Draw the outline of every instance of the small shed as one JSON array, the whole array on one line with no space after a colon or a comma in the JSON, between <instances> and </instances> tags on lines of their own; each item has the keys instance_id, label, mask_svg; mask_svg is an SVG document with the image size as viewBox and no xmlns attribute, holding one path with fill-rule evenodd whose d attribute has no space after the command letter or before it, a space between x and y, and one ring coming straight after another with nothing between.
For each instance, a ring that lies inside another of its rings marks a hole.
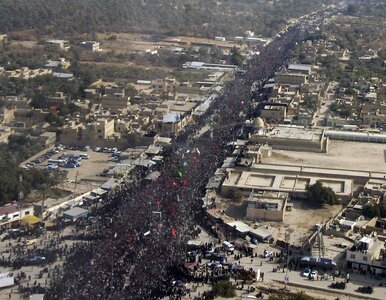
<instances>
[{"instance_id":1,"label":"small shed","mask_svg":"<svg viewBox=\"0 0 386 300\"><path fill-rule=\"evenodd\" d=\"M64 212L63 211L63 216L65 219L69 219L73 221L80 218L84 218L88 217L89 213L91 213L87 210L79 207L75 207L73 208L68 210Z\"/></svg>"}]
</instances>

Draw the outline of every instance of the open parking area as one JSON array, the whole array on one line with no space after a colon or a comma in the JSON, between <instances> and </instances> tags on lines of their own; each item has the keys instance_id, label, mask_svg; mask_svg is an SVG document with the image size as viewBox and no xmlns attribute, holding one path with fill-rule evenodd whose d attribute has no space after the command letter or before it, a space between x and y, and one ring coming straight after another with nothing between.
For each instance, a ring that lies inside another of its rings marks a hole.
<instances>
[{"instance_id":1,"label":"open parking area","mask_svg":"<svg viewBox=\"0 0 386 300\"><path fill-rule=\"evenodd\" d=\"M109 165L115 163L110 159L112 154L108 152L96 151L88 149L81 150L75 149L66 149L55 147L57 148L52 149L40 154L36 157L23 164L24 168L29 169L34 167L43 169L47 171L50 171L58 168L67 172L67 181L71 183L71 182L86 180L91 181L89 180L101 181L100 175Z\"/></svg>"}]
</instances>

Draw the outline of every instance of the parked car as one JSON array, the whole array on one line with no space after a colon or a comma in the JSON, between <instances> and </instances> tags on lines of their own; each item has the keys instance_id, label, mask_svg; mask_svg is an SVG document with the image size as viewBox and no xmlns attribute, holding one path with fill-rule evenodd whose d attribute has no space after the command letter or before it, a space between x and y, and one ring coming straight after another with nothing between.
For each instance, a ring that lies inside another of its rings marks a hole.
<instances>
[{"instance_id":1,"label":"parked car","mask_svg":"<svg viewBox=\"0 0 386 300\"><path fill-rule=\"evenodd\" d=\"M346 287L346 282L342 282L344 281L340 282L333 282L332 285L331 283L329 287L330 287L334 289L339 289L344 290Z\"/></svg>"},{"instance_id":2,"label":"parked car","mask_svg":"<svg viewBox=\"0 0 386 300\"><path fill-rule=\"evenodd\" d=\"M311 269L307 268L305 268L302 273L302 276L305 277L309 277L311 273Z\"/></svg>"},{"instance_id":3,"label":"parked car","mask_svg":"<svg viewBox=\"0 0 386 300\"><path fill-rule=\"evenodd\" d=\"M71 163L69 162L65 164L64 167L67 168L76 168L76 164L75 163Z\"/></svg>"},{"instance_id":4,"label":"parked car","mask_svg":"<svg viewBox=\"0 0 386 300\"><path fill-rule=\"evenodd\" d=\"M228 241L224 241L222 244L222 246L226 249L224 250L229 251L233 252L234 250L234 246L230 243Z\"/></svg>"},{"instance_id":5,"label":"parked car","mask_svg":"<svg viewBox=\"0 0 386 300\"><path fill-rule=\"evenodd\" d=\"M271 250L265 249L267 250L264 250L263 254L262 254L264 258L274 257L273 256L273 251Z\"/></svg>"},{"instance_id":6,"label":"parked car","mask_svg":"<svg viewBox=\"0 0 386 300\"><path fill-rule=\"evenodd\" d=\"M213 255L214 251L214 249L211 249L206 251L204 256L206 257L204 258L209 258Z\"/></svg>"},{"instance_id":7,"label":"parked car","mask_svg":"<svg viewBox=\"0 0 386 300\"><path fill-rule=\"evenodd\" d=\"M32 261L39 262L44 261L47 259L43 256L35 256L30 260Z\"/></svg>"},{"instance_id":8,"label":"parked car","mask_svg":"<svg viewBox=\"0 0 386 300\"><path fill-rule=\"evenodd\" d=\"M309 277L310 279L317 280L318 276L318 271L314 270L315 271L312 271Z\"/></svg>"},{"instance_id":9,"label":"parked car","mask_svg":"<svg viewBox=\"0 0 386 300\"><path fill-rule=\"evenodd\" d=\"M374 290L372 286L361 286L363 287L359 287L357 290L358 292L366 294L372 294Z\"/></svg>"}]
</instances>

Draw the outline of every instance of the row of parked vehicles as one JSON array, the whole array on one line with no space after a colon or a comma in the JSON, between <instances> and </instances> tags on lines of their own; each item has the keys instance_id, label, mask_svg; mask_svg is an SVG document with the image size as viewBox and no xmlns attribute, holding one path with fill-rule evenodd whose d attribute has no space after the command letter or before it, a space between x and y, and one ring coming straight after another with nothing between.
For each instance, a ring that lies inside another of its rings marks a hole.
<instances>
[{"instance_id":1,"label":"row of parked vehicles","mask_svg":"<svg viewBox=\"0 0 386 300\"><path fill-rule=\"evenodd\" d=\"M59 166L67 168L73 168L80 167L81 165L81 160L85 159L89 159L89 155L86 153L81 153L77 154L65 154L61 155L58 159L52 159L48 160L48 164L46 168L49 168L51 165L51 168L56 168Z\"/></svg>"},{"instance_id":2,"label":"row of parked vehicles","mask_svg":"<svg viewBox=\"0 0 386 300\"><path fill-rule=\"evenodd\" d=\"M96 152L109 153L114 153L118 151L118 149L114 147L115 148L102 147L104 148L100 147L98 147L94 148L95 153Z\"/></svg>"},{"instance_id":3,"label":"row of parked vehicles","mask_svg":"<svg viewBox=\"0 0 386 300\"><path fill-rule=\"evenodd\" d=\"M48 151L44 154L35 159L28 163L22 166L21 167L27 170L33 169L36 165L50 159L53 155L57 154L64 150L65 149L61 146L58 146Z\"/></svg>"},{"instance_id":4,"label":"row of parked vehicles","mask_svg":"<svg viewBox=\"0 0 386 300\"><path fill-rule=\"evenodd\" d=\"M318 275L318 271L314 270L312 270L309 268L305 268L302 273L302 276L312 280L317 280Z\"/></svg>"}]
</instances>

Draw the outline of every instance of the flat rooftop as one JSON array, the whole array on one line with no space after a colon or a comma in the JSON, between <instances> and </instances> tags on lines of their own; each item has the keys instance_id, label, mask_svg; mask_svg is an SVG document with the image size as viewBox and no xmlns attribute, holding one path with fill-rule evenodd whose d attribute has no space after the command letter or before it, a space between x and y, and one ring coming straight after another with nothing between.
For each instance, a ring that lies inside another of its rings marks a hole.
<instances>
[{"instance_id":1,"label":"flat rooftop","mask_svg":"<svg viewBox=\"0 0 386 300\"><path fill-rule=\"evenodd\" d=\"M263 162L269 164L277 164L311 166L334 168L339 169L369 171L373 172L374 177L378 172L383 174L378 174L381 180L385 174L386 176L386 149L384 144L345 141L329 140L328 153L322 153L304 152L272 149L272 156L263 159Z\"/></svg>"},{"instance_id":2,"label":"flat rooftop","mask_svg":"<svg viewBox=\"0 0 386 300\"><path fill-rule=\"evenodd\" d=\"M303 127L297 126L276 126L272 131L265 133L265 136L267 136L274 139L277 138L293 140L303 140L319 142L321 140L322 136L322 131L317 129L307 129Z\"/></svg>"},{"instance_id":3,"label":"flat rooftop","mask_svg":"<svg viewBox=\"0 0 386 300\"><path fill-rule=\"evenodd\" d=\"M307 72L311 71L311 67L313 66L306 64L291 64L288 66L288 70L294 70L305 71L309 71Z\"/></svg>"},{"instance_id":4,"label":"flat rooftop","mask_svg":"<svg viewBox=\"0 0 386 300\"><path fill-rule=\"evenodd\" d=\"M302 167L295 168L293 167L286 168L286 166L262 165L259 164L248 170L243 170L229 169L231 172L223 184L223 188L231 187L235 187L246 190L260 189L270 191L295 192L305 192L307 184L311 185L320 180L325 185L332 188L338 195L349 195L352 193L353 179L347 178L340 178L335 175L336 170L331 170L311 169L304 173Z\"/></svg>"}]
</instances>

